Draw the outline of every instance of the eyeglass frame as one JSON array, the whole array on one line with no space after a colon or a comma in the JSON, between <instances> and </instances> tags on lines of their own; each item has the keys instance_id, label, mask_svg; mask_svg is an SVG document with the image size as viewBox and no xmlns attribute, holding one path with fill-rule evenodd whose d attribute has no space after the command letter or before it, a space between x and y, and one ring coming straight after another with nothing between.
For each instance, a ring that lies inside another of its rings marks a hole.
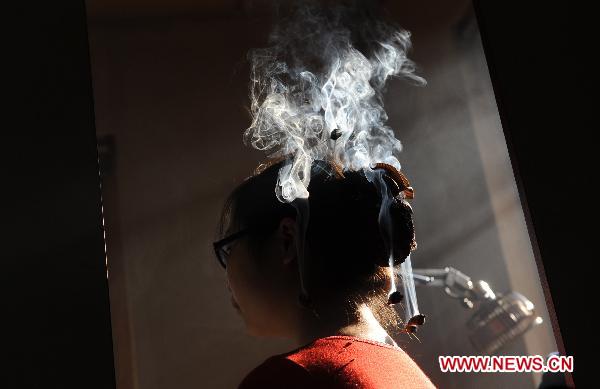
<instances>
[{"instance_id":1,"label":"eyeglass frame","mask_svg":"<svg viewBox=\"0 0 600 389\"><path fill-rule=\"evenodd\" d=\"M217 241L213 243L213 247L216 257L218 261L225 270L227 266L227 258L231 253L224 251L227 246L232 243L246 235L249 231L249 228L244 228Z\"/></svg>"}]
</instances>

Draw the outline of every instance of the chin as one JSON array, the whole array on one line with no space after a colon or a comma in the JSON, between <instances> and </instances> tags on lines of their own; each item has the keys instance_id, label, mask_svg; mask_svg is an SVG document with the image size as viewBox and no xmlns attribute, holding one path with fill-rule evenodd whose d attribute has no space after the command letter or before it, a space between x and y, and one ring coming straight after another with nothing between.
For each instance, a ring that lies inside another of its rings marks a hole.
<instances>
[{"instance_id":1,"label":"chin","mask_svg":"<svg viewBox=\"0 0 600 389\"><path fill-rule=\"evenodd\" d=\"M261 331L261 330L253 326L246 325L245 333L248 335L255 337L268 337L269 335L265 331Z\"/></svg>"},{"instance_id":2,"label":"chin","mask_svg":"<svg viewBox=\"0 0 600 389\"><path fill-rule=\"evenodd\" d=\"M246 321L245 329L245 333L249 335L254 337L269 338L277 336L277 335L273 333L272 329L270 329L263 327L251 324Z\"/></svg>"}]
</instances>

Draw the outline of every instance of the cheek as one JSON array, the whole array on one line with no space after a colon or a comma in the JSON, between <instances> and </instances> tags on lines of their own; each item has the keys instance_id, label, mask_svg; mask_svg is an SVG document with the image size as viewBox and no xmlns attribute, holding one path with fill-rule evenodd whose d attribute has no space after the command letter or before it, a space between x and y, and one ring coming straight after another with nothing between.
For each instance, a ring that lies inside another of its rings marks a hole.
<instances>
[{"instance_id":1,"label":"cheek","mask_svg":"<svg viewBox=\"0 0 600 389\"><path fill-rule=\"evenodd\" d=\"M227 268L227 274L234 299L240 307L240 312L243 317L250 332L258 334L270 331L270 326L272 326L274 311L276 308L273 299L276 294L272 287L272 283L260 272L255 263L257 259L252 257L244 250L234 250L231 255L231 259Z\"/></svg>"},{"instance_id":2,"label":"cheek","mask_svg":"<svg viewBox=\"0 0 600 389\"><path fill-rule=\"evenodd\" d=\"M227 269L227 274L230 286L233 296L244 313L250 314L260 308L262 299L261 297L266 293L265 289L266 285L265 281L258 270L255 264L255 259L249 256L246 250L236 248L231 254L230 260Z\"/></svg>"},{"instance_id":3,"label":"cheek","mask_svg":"<svg viewBox=\"0 0 600 389\"><path fill-rule=\"evenodd\" d=\"M234 299L241 305L245 297L252 289L252 277L245 268L245 266L241 266L240 262L240 258L235 258L235 260L230 260L234 258L230 258L227 268L227 277L229 282L229 286Z\"/></svg>"}]
</instances>

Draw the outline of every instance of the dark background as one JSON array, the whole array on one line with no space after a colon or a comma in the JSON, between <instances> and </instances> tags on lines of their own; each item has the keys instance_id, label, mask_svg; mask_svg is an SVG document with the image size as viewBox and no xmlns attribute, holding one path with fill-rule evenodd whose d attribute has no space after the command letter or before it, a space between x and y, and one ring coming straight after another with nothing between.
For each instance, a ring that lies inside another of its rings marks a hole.
<instances>
[{"instance_id":1,"label":"dark background","mask_svg":"<svg viewBox=\"0 0 600 389\"><path fill-rule=\"evenodd\" d=\"M82 5L74 3L71 7L38 7L16 13L22 40L11 46L11 63L16 64L10 90L14 107L9 117L18 123L6 138L3 168L7 168L4 195L8 196L4 213L11 233L5 235L9 266L3 273L10 299L6 313L8 346L5 351L12 363L5 366L9 387L110 387L115 384L112 366L107 287L102 238L99 185L91 99L89 65ZM548 194L565 187L558 178L577 177L583 166L576 157L582 155L560 136L548 136L553 124L558 126L553 134L563 134L566 128L573 128L573 118L582 116L566 113L575 103L574 99L556 99L558 86L554 82L551 95L545 88L552 77L545 62L531 58L547 58L550 47L546 34L536 34L547 46L527 41L517 27L530 27L535 19L522 10L510 14L512 20L510 33L504 28L501 37L510 43L510 55L496 52L487 59L524 59L510 68L528 78L508 77L494 61L492 76L495 82L501 79L503 90L515 93L518 84L537 92L535 99L526 93L514 95L511 105L501 104L504 130L528 135L524 137L509 137L509 150L513 150L513 163L519 165L518 188L528 196L526 210L536 230L541 258L544 262L568 354L576 356L576 378L581 349L576 347L575 335L591 333L591 322L577 304L576 266L565 266L565 258L584 258L583 234L579 234L577 216L583 214L577 203L560 201ZM524 57L519 55L519 42L530 43L523 48ZM521 112L524 121L516 120L510 114ZM557 150L561 151L561 163L556 163ZM484 29L484 38L496 36ZM504 96L495 84L499 100ZM536 46L541 57L533 57ZM534 125L525 119L535 117ZM488 24L493 15L486 14ZM520 81L511 87L510 81ZM519 123L530 124L521 128Z\"/></svg>"}]
</instances>

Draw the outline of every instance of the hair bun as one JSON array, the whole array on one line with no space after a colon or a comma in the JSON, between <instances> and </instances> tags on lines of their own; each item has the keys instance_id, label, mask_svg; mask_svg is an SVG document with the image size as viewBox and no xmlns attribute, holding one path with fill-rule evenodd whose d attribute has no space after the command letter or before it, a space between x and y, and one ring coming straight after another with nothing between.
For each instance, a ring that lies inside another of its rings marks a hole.
<instances>
[{"instance_id":1,"label":"hair bun","mask_svg":"<svg viewBox=\"0 0 600 389\"><path fill-rule=\"evenodd\" d=\"M390 214L392 222L393 248L394 265L397 265L403 262L407 258L409 254L417 248L417 244L415 238L414 226L412 214L412 208L405 199L396 199L390 208ZM387 262L385 266L389 265Z\"/></svg>"},{"instance_id":2,"label":"hair bun","mask_svg":"<svg viewBox=\"0 0 600 389\"><path fill-rule=\"evenodd\" d=\"M406 176L402 172L398 170L392 165L384 163L376 163L372 170L380 169L385 171L383 178L395 198L399 196L404 199L414 199L414 190Z\"/></svg>"},{"instance_id":3,"label":"hair bun","mask_svg":"<svg viewBox=\"0 0 600 389\"><path fill-rule=\"evenodd\" d=\"M402 263L408 256L413 251L418 247L415 239L413 219L412 217L413 211L412 206L405 200L414 198L414 190L406 176L392 165L384 163L376 163L372 170L383 170L384 174L382 176L383 180L393 196L394 200L390 207L390 217L392 225L392 249L394 265ZM389 258L385 258L383 261L379 261L377 265L384 266L389 266Z\"/></svg>"}]
</instances>

